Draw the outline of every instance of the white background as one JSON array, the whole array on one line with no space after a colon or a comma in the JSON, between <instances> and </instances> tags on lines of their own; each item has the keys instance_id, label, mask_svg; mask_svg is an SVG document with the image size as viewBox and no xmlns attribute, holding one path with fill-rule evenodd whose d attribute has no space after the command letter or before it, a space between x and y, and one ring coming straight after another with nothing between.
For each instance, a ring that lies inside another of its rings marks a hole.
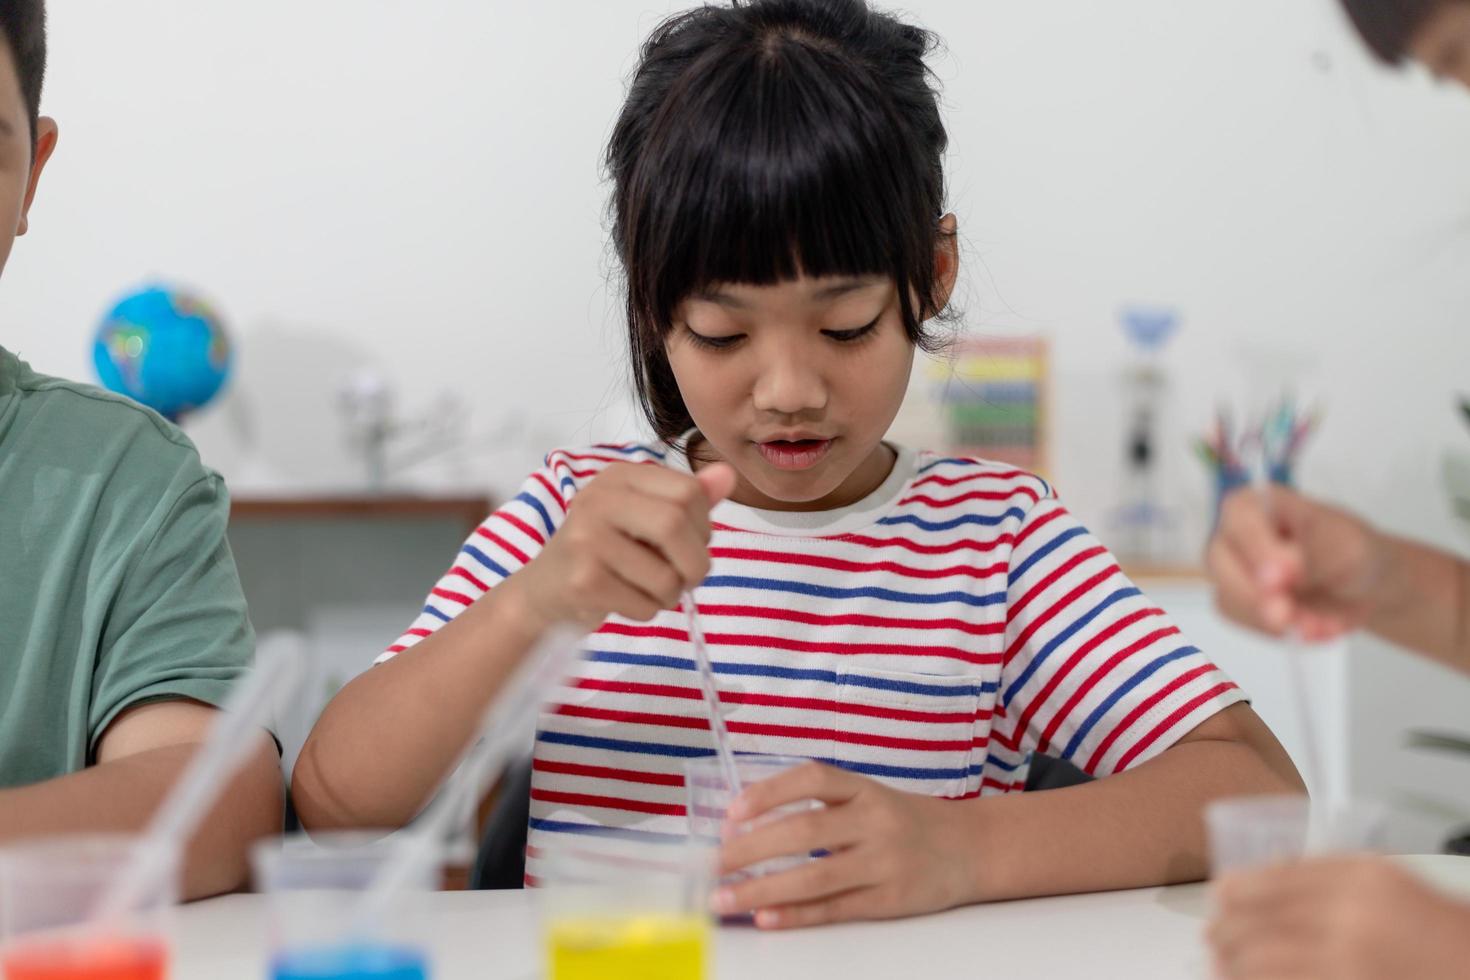
<instances>
[{"instance_id":1,"label":"white background","mask_svg":"<svg viewBox=\"0 0 1470 980\"><path fill-rule=\"evenodd\" d=\"M635 432L624 390L616 285L605 248L600 154L639 41L672 5L634 0L515 3L484 0L128 0L59 0L52 5L52 65L44 107L61 121L62 143L0 291L0 341L44 371L90 379L90 331L118 293L153 277L194 285L223 310L238 344L237 375L225 398L188 424L204 455L242 493L347 484L359 476L341 441L335 391L348 371L369 365L391 380L408 415L448 392L462 400L472 448L403 474L421 487L509 490L548 446ZM1305 464L1303 483L1396 529L1458 547L1458 534L1439 484L1441 454L1470 440L1451 408L1470 371L1470 95L1373 66L1330 0L911 0L905 8L948 42L936 59L951 134L950 195L965 237L963 302L970 330L1042 330L1056 341L1056 482L1077 513L1104 534L1120 481L1123 342L1116 310L1134 300L1178 305L1186 326L1168 352L1174 400L1165 442L1170 498L1182 509L1191 548L1203 539L1209 494L1184 438L1203 427L1219 397L1256 397L1288 380L1329 405L1328 422ZM1385 710L1412 720L1424 697L1468 718L1466 691L1369 657L1371 682L1353 695L1359 732L1383 723ZM1360 735L1368 771L1385 766L1383 737ZM508 446L490 438L517 411L524 431Z\"/></svg>"}]
</instances>

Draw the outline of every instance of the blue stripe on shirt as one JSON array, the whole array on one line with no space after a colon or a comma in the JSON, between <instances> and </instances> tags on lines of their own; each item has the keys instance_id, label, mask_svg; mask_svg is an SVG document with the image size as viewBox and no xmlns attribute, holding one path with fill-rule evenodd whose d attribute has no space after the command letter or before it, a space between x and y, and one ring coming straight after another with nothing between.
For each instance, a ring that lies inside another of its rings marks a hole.
<instances>
[{"instance_id":1,"label":"blue stripe on shirt","mask_svg":"<svg viewBox=\"0 0 1470 980\"><path fill-rule=\"evenodd\" d=\"M522 491L515 496L514 500L522 502L533 508L539 515L548 536L554 535L555 527L549 514L542 503L527 491Z\"/></svg>"},{"instance_id":2,"label":"blue stripe on shirt","mask_svg":"<svg viewBox=\"0 0 1470 980\"><path fill-rule=\"evenodd\" d=\"M988 527L996 526L1008 520L1023 520L1026 513L1019 508L1013 507L998 515L967 514L944 521L933 522L925 520L915 515L907 514L883 518L875 523L882 525L910 524L926 531L943 531L966 525L978 525Z\"/></svg>"},{"instance_id":3,"label":"blue stripe on shirt","mask_svg":"<svg viewBox=\"0 0 1470 980\"><path fill-rule=\"evenodd\" d=\"M1007 708L1015 695L1044 663L1056 648L1070 639L1102 613L1117 603L1126 599L1143 595L1139 589L1130 586L1114 592L1062 630L1029 659L1026 667L1013 683L1007 687L1003 696L1003 703Z\"/></svg>"},{"instance_id":4,"label":"blue stripe on shirt","mask_svg":"<svg viewBox=\"0 0 1470 980\"><path fill-rule=\"evenodd\" d=\"M957 602L978 607L1003 604L1007 598L1004 592L978 595L961 591L953 591L934 593L912 593L878 587L841 588L797 581L739 576L710 576L701 584L705 587L723 587L757 589L831 599L854 598L873 598L909 604L934 604Z\"/></svg>"},{"instance_id":5,"label":"blue stripe on shirt","mask_svg":"<svg viewBox=\"0 0 1470 980\"><path fill-rule=\"evenodd\" d=\"M592 825L536 818L532 817L529 821L530 829L552 833L577 834L660 844L682 844L686 839L685 835L672 834L603 825Z\"/></svg>"},{"instance_id":6,"label":"blue stripe on shirt","mask_svg":"<svg viewBox=\"0 0 1470 980\"><path fill-rule=\"evenodd\" d=\"M479 564L498 575L503 579L510 577L510 572L474 545L467 544L461 547L461 552L474 558Z\"/></svg>"},{"instance_id":7,"label":"blue stripe on shirt","mask_svg":"<svg viewBox=\"0 0 1470 980\"><path fill-rule=\"evenodd\" d=\"M1031 554L1019 565L1012 568L1008 574L1008 584L1012 586L1038 562L1067 542L1087 533L1085 529L1079 526L1071 528L1053 538Z\"/></svg>"},{"instance_id":8,"label":"blue stripe on shirt","mask_svg":"<svg viewBox=\"0 0 1470 980\"><path fill-rule=\"evenodd\" d=\"M975 684L929 684L845 673L827 670L794 668L763 664L713 662L712 667L716 674L734 676L756 676L800 680L809 680L897 692L941 696L964 695L983 695L998 690L998 682ZM587 659L594 662L668 668L693 672L696 668L692 659L663 655L640 654L617 651L592 650L586 653Z\"/></svg>"},{"instance_id":9,"label":"blue stripe on shirt","mask_svg":"<svg viewBox=\"0 0 1470 980\"><path fill-rule=\"evenodd\" d=\"M1094 709L1069 740L1063 753L1064 758L1070 759L1079 748L1087 735L1116 704L1124 696L1167 664L1201 652L1195 646L1184 646L1154 660L1139 670Z\"/></svg>"},{"instance_id":10,"label":"blue stripe on shirt","mask_svg":"<svg viewBox=\"0 0 1470 980\"><path fill-rule=\"evenodd\" d=\"M538 736L538 740L545 743L565 745L577 748L589 748L634 754L690 759L712 757L714 753L713 748L592 736L555 731L542 731ZM981 772L984 766L972 765L957 767L925 767L899 766L844 760L818 758L814 760L865 775L917 779L961 779Z\"/></svg>"},{"instance_id":11,"label":"blue stripe on shirt","mask_svg":"<svg viewBox=\"0 0 1470 980\"><path fill-rule=\"evenodd\" d=\"M921 474L925 473L939 466L949 464L964 467L973 467L984 465L982 462L974 459L960 458L941 458L933 461L919 468L917 472Z\"/></svg>"},{"instance_id":12,"label":"blue stripe on shirt","mask_svg":"<svg viewBox=\"0 0 1470 980\"><path fill-rule=\"evenodd\" d=\"M606 450L629 456L644 453L652 456L660 460L664 460L667 454L644 445L624 446L619 446L607 444L594 444L592 448Z\"/></svg>"}]
</instances>

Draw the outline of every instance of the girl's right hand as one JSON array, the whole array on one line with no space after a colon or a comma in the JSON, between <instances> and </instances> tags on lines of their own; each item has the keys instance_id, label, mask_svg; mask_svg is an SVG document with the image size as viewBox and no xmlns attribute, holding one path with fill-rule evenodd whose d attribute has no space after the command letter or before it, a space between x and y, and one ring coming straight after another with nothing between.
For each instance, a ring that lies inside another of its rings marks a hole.
<instances>
[{"instance_id":1,"label":"girl's right hand","mask_svg":"<svg viewBox=\"0 0 1470 980\"><path fill-rule=\"evenodd\" d=\"M1208 548L1207 567L1216 591L1216 605L1227 617L1246 626L1278 637L1296 629L1304 641L1319 642L1334 639L1367 623L1383 576L1385 547L1379 533L1353 515L1299 495L1287 489L1273 485L1268 501L1254 488L1242 488L1224 499L1219 526Z\"/></svg>"},{"instance_id":2,"label":"girl's right hand","mask_svg":"<svg viewBox=\"0 0 1470 980\"><path fill-rule=\"evenodd\" d=\"M651 620L660 610L677 606L682 593L700 583L709 570L710 508L734 489L735 473L727 464L711 464L693 476L655 465L613 463L595 477L572 499L566 519L540 554L516 574L530 609L545 626L562 623L591 630L613 613L638 621Z\"/></svg>"}]
</instances>

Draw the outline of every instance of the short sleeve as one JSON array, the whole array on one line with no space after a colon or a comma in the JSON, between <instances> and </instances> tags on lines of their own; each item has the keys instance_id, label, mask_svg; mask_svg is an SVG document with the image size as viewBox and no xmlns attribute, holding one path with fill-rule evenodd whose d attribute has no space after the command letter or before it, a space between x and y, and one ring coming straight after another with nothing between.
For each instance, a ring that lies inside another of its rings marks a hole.
<instances>
[{"instance_id":1,"label":"short sleeve","mask_svg":"<svg viewBox=\"0 0 1470 980\"><path fill-rule=\"evenodd\" d=\"M1245 696L1124 574L1112 554L1053 497L1046 497L1028 512L1017 532L1008 569L1006 643L1000 690L1002 739L1023 756L1033 750L1067 759L1094 776L1122 772L1157 755L1212 715Z\"/></svg>"},{"instance_id":2,"label":"short sleeve","mask_svg":"<svg viewBox=\"0 0 1470 980\"><path fill-rule=\"evenodd\" d=\"M229 498L221 478L196 467L203 475L161 505L162 517L151 535L128 560L106 620L92 680L93 688L88 722L92 749L111 722L125 709L147 702L188 698L219 707L235 682L248 670L253 656L254 637L227 535Z\"/></svg>"},{"instance_id":3,"label":"short sleeve","mask_svg":"<svg viewBox=\"0 0 1470 980\"><path fill-rule=\"evenodd\" d=\"M419 643L465 610L481 596L529 562L539 553L566 517L568 499L575 490L574 480L548 466L530 475L514 498L496 510L469 535L450 567L427 596L421 612L407 630L377 660L378 664Z\"/></svg>"}]
</instances>

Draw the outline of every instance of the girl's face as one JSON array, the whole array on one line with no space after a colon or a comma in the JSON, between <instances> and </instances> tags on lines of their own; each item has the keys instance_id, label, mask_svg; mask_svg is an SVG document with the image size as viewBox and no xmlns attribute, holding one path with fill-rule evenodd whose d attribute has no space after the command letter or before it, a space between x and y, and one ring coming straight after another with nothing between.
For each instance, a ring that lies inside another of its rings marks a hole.
<instances>
[{"instance_id":1,"label":"girl's face","mask_svg":"<svg viewBox=\"0 0 1470 980\"><path fill-rule=\"evenodd\" d=\"M730 462L739 476L732 500L754 507L777 510L827 510L856 502L879 486L891 470L895 456L881 441L901 405L910 378L914 349L904 330L896 284L886 277L801 278L772 285L720 284L683 302L666 341L667 355L686 406L705 442L703 454ZM938 260L940 302L947 302L957 269L952 216L945 217Z\"/></svg>"}]
</instances>

